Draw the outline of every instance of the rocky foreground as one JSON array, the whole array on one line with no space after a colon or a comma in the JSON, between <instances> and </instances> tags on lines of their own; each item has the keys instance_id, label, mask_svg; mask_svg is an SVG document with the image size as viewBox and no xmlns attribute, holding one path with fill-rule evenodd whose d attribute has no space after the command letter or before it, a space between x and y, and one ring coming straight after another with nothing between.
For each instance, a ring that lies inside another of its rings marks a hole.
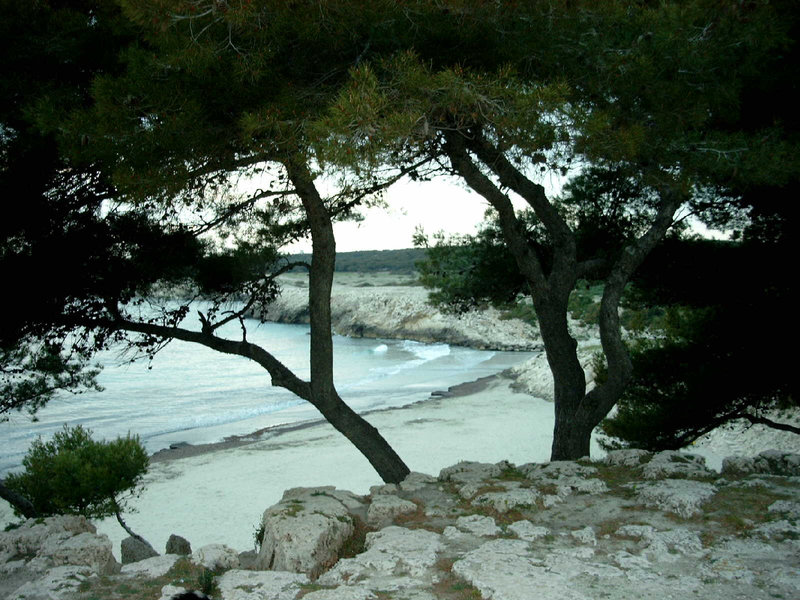
<instances>
[{"instance_id":1,"label":"rocky foreground","mask_svg":"<svg viewBox=\"0 0 800 600\"><path fill-rule=\"evenodd\" d=\"M187 544L172 545L173 553L119 565L111 552L111 543L80 516L30 521L0 536L0 596L14 600L123 598L165 600L187 589L205 588L215 598L227 600L480 600L635 598L800 598L800 455L768 451L754 458L727 458L721 474L707 470L700 457L680 453L625 450L610 453L604 460L521 465L462 462L442 470L438 478L413 472L402 484L375 486L366 497L329 487L291 489L263 515L259 551L241 553L222 545L205 546L192 553Z\"/></svg>"}]
</instances>

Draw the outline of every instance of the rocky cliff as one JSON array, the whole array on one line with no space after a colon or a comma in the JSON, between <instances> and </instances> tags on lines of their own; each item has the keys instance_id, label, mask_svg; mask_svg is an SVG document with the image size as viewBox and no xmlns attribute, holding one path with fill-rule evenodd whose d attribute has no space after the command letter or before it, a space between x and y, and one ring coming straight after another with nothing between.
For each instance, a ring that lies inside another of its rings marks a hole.
<instances>
[{"instance_id":1,"label":"rocky cliff","mask_svg":"<svg viewBox=\"0 0 800 600\"><path fill-rule=\"evenodd\" d=\"M444 313L427 303L427 290L420 287L355 287L335 285L332 296L332 320L335 333L352 337L407 339L425 342L441 342L480 349L509 350L533 350L541 348L541 341L537 329L518 319L504 319L497 309L474 310L460 315ZM284 323L309 323L307 289L285 286L281 296L264 313L252 315L263 320Z\"/></svg>"}]
</instances>

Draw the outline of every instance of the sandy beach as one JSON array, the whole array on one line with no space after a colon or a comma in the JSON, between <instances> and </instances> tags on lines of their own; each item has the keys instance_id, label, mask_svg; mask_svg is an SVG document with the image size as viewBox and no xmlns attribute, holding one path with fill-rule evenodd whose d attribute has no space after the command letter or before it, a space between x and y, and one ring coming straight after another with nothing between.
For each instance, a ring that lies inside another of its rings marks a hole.
<instances>
[{"instance_id":1,"label":"sandy beach","mask_svg":"<svg viewBox=\"0 0 800 600\"><path fill-rule=\"evenodd\" d=\"M144 493L129 504L136 510L127 516L128 525L158 548L162 548L171 533L185 537L196 547L212 543L224 543L240 551L253 548L253 533L264 510L279 500L284 490L289 488L331 485L363 494L382 482L370 465L346 439L325 422L309 426L282 428L261 433L263 440L248 443L243 438L199 447L186 447L157 455L150 468ZM442 468L462 460L494 462L505 459L515 463L545 461L549 458L553 421L553 404L511 390L509 378L496 377L477 385L468 385L447 397L438 397L403 408L375 412L365 416L388 440L413 471L435 474ZM116 551L126 534L115 520L108 519L98 524L98 531L109 536ZM593 454L602 452L595 443Z\"/></svg>"}]
</instances>

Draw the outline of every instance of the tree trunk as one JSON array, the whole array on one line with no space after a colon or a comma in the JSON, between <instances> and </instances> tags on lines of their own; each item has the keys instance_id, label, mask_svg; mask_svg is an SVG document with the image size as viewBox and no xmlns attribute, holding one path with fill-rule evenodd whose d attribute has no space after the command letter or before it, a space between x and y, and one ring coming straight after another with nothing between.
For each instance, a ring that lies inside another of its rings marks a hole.
<instances>
[{"instance_id":1,"label":"tree trunk","mask_svg":"<svg viewBox=\"0 0 800 600\"><path fill-rule=\"evenodd\" d=\"M595 425L584 422L580 422L576 415L560 415L557 407L550 461L565 460L576 460L590 456L590 446L591 434Z\"/></svg>"},{"instance_id":2,"label":"tree trunk","mask_svg":"<svg viewBox=\"0 0 800 600\"><path fill-rule=\"evenodd\" d=\"M330 216L308 170L304 158L286 163L289 176L304 207L310 226L312 241L312 261L309 283L309 310L311 334L310 348L311 394L310 401L332 425L358 448L386 483L399 483L409 474L410 470L377 430L350 408L340 397L335 388L333 378L333 350L330 301L335 261L335 241Z\"/></svg>"},{"instance_id":3,"label":"tree trunk","mask_svg":"<svg viewBox=\"0 0 800 600\"><path fill-rule=\"evenodd\" d=\"M134 532L127 524L122 517L121 513L121 509L116 500L113 501L114 511L115 517L120 525L130 536L149 547L155 552L155 550L149 542L139 535Z\"/></svg>"},{"instance_id":4,"label":"tree trunk","mask_svg":"<svg viewBox=\"0 0 800 600\"><path fill-rule=\"evenodd\" d=\"M5 481L0 478L0 498L4 499L19 513L26 518L35 518L39 516L33 505L27 498L10 489L5 485Z\"/></svg>"},{"instance_id":5,"label":"tree trunk","mask_svg":"<svg viewBox=\"0 0 800 600\"><path fill-rule=\"evenodd\" d=\"M576 460L589 455L589 443L592 430L595 425L588 423L583 410L586 388L585 374L577 356L577 342L569 333L566 316L567 312L566 301L560 302L549 299L537 301L536 307L541 333L554 383L554 408L555 416L551 460Z\"/></svg>"}]
</instances>

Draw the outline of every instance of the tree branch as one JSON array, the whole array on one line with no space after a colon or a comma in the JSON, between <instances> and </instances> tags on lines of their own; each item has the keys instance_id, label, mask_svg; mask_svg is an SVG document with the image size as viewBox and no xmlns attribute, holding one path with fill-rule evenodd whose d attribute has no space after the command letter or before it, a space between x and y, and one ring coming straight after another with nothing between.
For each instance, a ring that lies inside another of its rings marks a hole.
<instances>
[{"instance_id":1,"label":"tree branch","mask_svg":"<svg viewBox=\"0 0 800 600\"><path fill-rule=\"evenodd\" d=\"M618 309L623 291L630 277L647 255L663 237L672 223L673 215L683 202L683 196L671 186L662 187L658 211L648 231L624 248L605 281L599 316L599 323L601 344L608 363L608 379L601 385L596 387L587 394L581 407L589 411L598 421L603 418L618 400L632 372L633 367L626 347L622 339Z\"/></svg>"},{"instance_id":2,"label":"tree branch","mask_svg":"<svg viewBox=\"0 0 800 600\"><path fill-rule=\"evenodd\" d=\"M114 330L121 330L144 334L166 339L175 339L200 344L222 353L241 356L252 360L260 365L269 372L273 386L282 387L290 391L305 400L312 402L309 384L299 378L289 369L263 348L259 346L246 341L233 341L218 337L210 333L198 332L179 327L173 327L127 320L118 313L108 321L96 320L82 324L91 327L103 327Z\"/></svg>"},{"instance_id":3,"label":"tree branch","mask_svg":"<svg viewBox=\"0 0 800 600\"><path fill-rule=\"evenodd\" d=\"M800 428L789 424L777 422L765 417L753 415L744 412L740 417L748 420L753 424L762 424L777 430L792 432L796 434L800 434Z\"/></svg>"},{"instance_id":4,"label":"tree branch","mask_svg":"<svg viewBox=\"0 0 800 600\"><path fill-rule=\"evenodd\" d=\"M574 235L568 224L547 197L544 187L533 182L511 164L505 154L487 141L483 135L479 134L466 142L468 146L489 169L498 176L500 183L520 195L532 208L551 236L556 247L575 248Z\"/></svg>"},{"instance_id":5,"label":"tree branch","mask_svg":"<svg viewBox=\"0 0 800 600\"><path fill-rule=\"evenodd\" d=\"M534 284L533 294L537 294L547 289L547 280L539 258L529 244L523 227L517 218L512 204L507 195L503 194L491 180L482 173L469 156L463 136L454 132L444 132L445 141L444 149L455 172L464 179L471 188L485 198L498 212L502 229L510 250L514 256L521 272L526 279Z\"/></svg>"},{"instance_id":6,"label":"tree branch","mask_svg":"<svg viewBox=\"0 0 800 600\"><path fill-rule=\"evenodd\" d=\"M38 513L31 502L27 498L8 488L5 484L5 480L0 479L0 497L7 501L11 506L26 518L34 518L38 517Z\"/></svg>"}]
</instances>

